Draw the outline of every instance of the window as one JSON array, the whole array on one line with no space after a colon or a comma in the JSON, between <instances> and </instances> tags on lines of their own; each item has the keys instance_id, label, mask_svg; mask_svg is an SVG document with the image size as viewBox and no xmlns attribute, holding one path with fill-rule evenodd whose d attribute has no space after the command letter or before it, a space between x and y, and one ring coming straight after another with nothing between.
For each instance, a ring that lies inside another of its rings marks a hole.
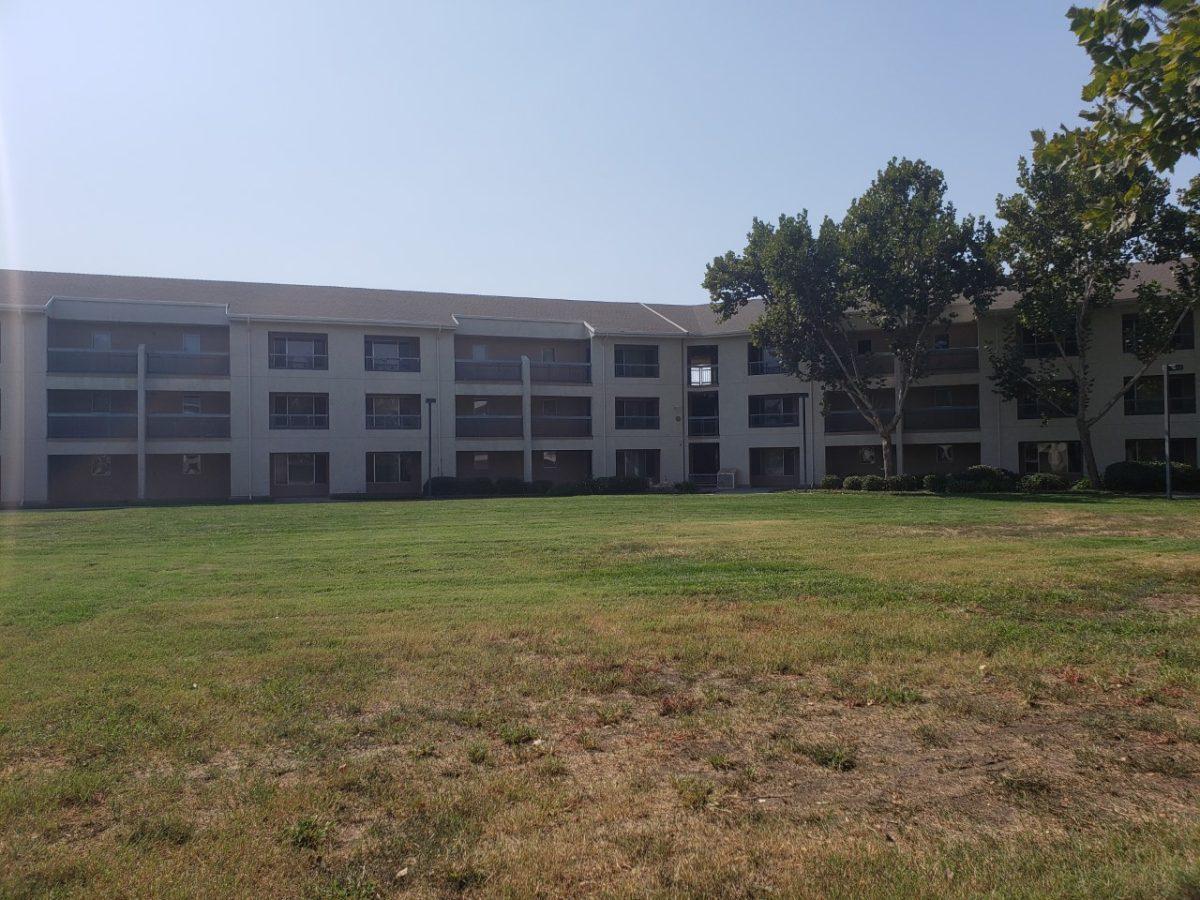
<instances>
[{"instance_id":1,"label":"window","mask_svg":"<svg viewBox=\"0 0 1200 900\"><path fill-rule=\"evenodd\" d=\"M367 482L371 484L395 484L410 483L415 480L415 467L413 463L413 454L397 452L372 452L366 454L367 466Z\"/></svg>"},{"instance_id":2,"label":"window","mask_svg":"<svg viewBox=\"0 0 1200 900\"><path fill-rule=\"evenodd\" d=\"M480 344L474 344L471 348L471 359L475 361L487 361L487 349L486 345Z\"/></svg>"},{"instance_id":3,"label":"window","mask_svg":"<svg viewBox=\"0 0 1200 900\"><path fill-rule=\"evenodd\" d=\"M1079 354L1076 339L1073 334L1060 335L1057 343L1053 335L1035 333L1026 328L1022 327L1020 333L1020 339L1024 358L1036 358L1059 357L1063 352L1067 356L1073 356ZM1063 347L1061 354L1059 348L1059 341Z\"/></svg>"},{"instance_id":4,"label":"window","mask_svg":"<svg viewBox=\"0 0 1200 900\"><path fill-rule=\"evenodd\" d=\"M614 350L614 377L632 377L659 378L659 347L655 345L615 345Z\"/></svg>"},{"instance_id":5,"label":"window","mask_svg":"<svg viewBox=\"0 0 1200 900\"><path fill-rule=\"evenodd\" d=\"M106 331L93 331L91 337L91 345L93 350L102 351L110 351L112 348L111 333Z\"/></svg>"},{"instance_id":6,"label":"window","mask_svg":"<svg viewBox=\"0 0 1200 900\"><path fill-rule=\"evenodd\" d=\"M749 426L753 428L774 427L794 427L799 425L799 402L798 395L790 394L786 395L753 395L749 397Z\"/></svg>"},{"instance_id":7,"label":"window","mask_svg":"<svg viewBox=\"0 0 1200 900\"><path fill-rule=\"evenodd\" d=\"M556 469L558 466L558 456L557 451L542 451L542 467L548 469Z\"/></svg>"},{"instance_id":8,"label":"window","mask_svg":"<svg viewBox=\"0 0 1200 900\"><path fill-rule=\"evenodd\" d=\"M661 451L657 449L616 450L616 474L620 477L646 478L652 482L658 482L660 478L660 459Z\"/></svg>"},{"instance_id":9,"label":"window","mask_svg":"<svg viewBox=\"0 0 1200 900\"><path fill-rule=\"evenodd\" d=\"M328 429L328 394L292 393L271 393L270 398L270 429Z\"/></svg>"},{"instance_id":10,"label":"window","mask_svg":"<svg viewBox=\"0 0 1200 900\"><path fill-rule=\"evenodd\" d=\"M716 346L688 347L687 354L689 386L696 387L710 386L717 384L717 370L718 350Z\"/></svg>"},{"instance_id":11,"label":"window","mask_svg":"<svg viewBox=\"0 0 1200 900\"><path fill-rule=\"evenodd\" d=\"M1051 441L1049 442L1020 442L1019 447L1021 474L1051 473L1065 476L1069 474L1078 473L1082 470L1079 441Z\"/></svg>"},{"instance_id":12,"label":"window","mask_svg":"<svg viewBox=\"0 0 1200 900\"><path fill-rule=\"evenodd\" d=\"M872 353L872 339L867 338L857 340L857 355L866 355Z\"/></svg>"},{"instance_id":13,"label":"window","mask_svg":"<svg viewBox=\"0 0 1200 900\"><path fill-rule=\"evenodd\" d=\"M1077 402L1077 387L1074 381L1064 380L1055 383L1054 396L1046 399L1041 399L1030 390L1017 398L1017 419L1044 419L1069 417L1075 414Z\"/></svg>"},{"instance_id":14,"label":"window","mask_svg":"<svg viewBox=\"0 0 1200 900\"><path fill-rule=\"evenodd\" d=\"M489 454L485 452L477 452L472 455L472 467L476 470L481 471L489 469Z\"/></svg>"},{"instance_id":15,"label":"window","mask_svg":"<svg viewBox=\"0 0 1200 900\"><path fill-rule=\"evenodd\" d=\"M200 395L196 394L186 394L182 396L181 406L181 410L184 415L197 415L201 413L202 409L202 404Z\"/></svg>"},{"instance_id":16,"label":"window","mask_svg":"<svg viewBox=\"0 0 1200 900\"><path fill-rule=\"evenodd\" d=\"M1124 415L1163 415L1162 390L1162 379L1160 375L1142 376L1126 393L1124 399ZM1175 414L1195 413L1196 409L1195 375L1190 373L1169 374L1168 387L1170 413Z\"/></svg>"},{"instance_id":17,"label":"window","mask_svg":"<svg viewBox=\"0 0 1200 900\"><path fill-rule=\"evenodd\" d=\"M182 350L186 353L197 353L201 352L201 342L200 335L196 333L184 333L182 336Z\"/></svg>"},{"instance_id":18,"label":"window","mask_svg":"<svg viewBox=\"0 0 1200 900\"><path fill-rule=\"evenodd\" d=\"M371 429L417 429L421 428L420 395L369 394L366 397L366 428Z\"/></svg>"},{"instance_id":19,"label":"window","mask_svg":"<svg viewBox=\"0 0 1200 900\"><path fill-rule=\"evenodd\" d=\"M91 393L91 411L94 413L110 413L112 410L112 397L110 393L105 391L96 391Z\"/></svg>"},{"instance_id":20,"label":"window","mask_svg":"<svg viewBox=\"0 0 1200 900\"><path fill-rule=\"evenodd\" d=\"M788 477L796 475L797 452L796 448L756 448L751 450L751 476Z\"/></svg>"},{"instance_id":21,"label":"window","mask_svg":"<svg viewBox=\"0 0 1200 900\"><path fill-rule=\"evenodd\" d=\"M272 482L277 485L328 485L328 453L288 453L286 454L272 454Z\"/></svg>"},{"instance_id":22,"label":"window","mask_svg":"<svg viewBox=\"0 0 1200 900\"><path fill-rule=\"evenodd\" d=\"M951 387L943 386L939 387L934 387L931 392L932 398L931 408L935 408L955 407L954 392Z\"/></svg>"},{"instance_id":23,"label":"window","mask_svg":"<svg viewBox=\"0 0 1200 900\"><path fill-rule=\"evenodd\" d=\"M556 360L556 349L552 347L546 347L541 349L541 361L544 363L554 363Z\"/></svg>"},{"instance_id":24,"label":"window","mask_svg":"<svg viewBox=\"0 0 1200 900\"><path fill-rule=\"evenodd\" d=\"M1194 314L1189 311L1181 321L1168 346L1169 351L1190 350L1195 348L1195 333ZM1122 315L1122 347L1124 352L1129 353L1135 352L1137 337L1137 329L1138 315L1135 313Z\"/></svg>"},{"instance_id":25,"label":"window","mask_svg":"<svg viewBox=\"0 0 1200 900\"><path fill-rule=\"evenodd\" d=\"M954 444L938 444L936 447L936 462L941 463L951 463L954 459Z\"/></svg>"},{"instance_id":26,"label":"window","mask_svg":"<svg viewBox=\"0 0 1200 900\"><path fill-rule=\"evenodd\" d=\"M1149 439L1130 439L1125 441L1126 457L1127 461L1146 462L1164 462L1164 441L1159 437ZM1197 463L1197 440L1193 438L1171 438L1171 454L1173 462L1195 467Z\"/></svg>"},{"instance_id":27,"label":"window","mask_svg":"<svg viewBox=\"0 0 1200 900\"><path fill-rule=\"evenodd\" d=\"M92 477L110 477L112 473L112 459L110 455L99 455L91 457L91 467L90 469Z\"/></svg>"},{"instance_id":28,"label":"window","mask_svg":"<svg viewBox=\"0 0 1200 900\"><path fill-rule=\"evenodd\" d=\"M364 341L364 357L366 371L420 372L420 362L419 339L414 337L386 336L365 336Z\"/></svg>"},{"instance_id":29,"label":"window","mask_svg":"<svg viewBox=\"0 0 1200 900\"><path fill-rule=\"evenodd\" d=\"M328 366L327 335L321 334L270 333L269 338L269 367L277 369L309 369L326 370Z\"/></svg>"},{"instance_id":30,"label":"window","mask_svg":"<svg viewBox=\"0 0 1200 900\"><path fill-rule=\"evenodd\" d=\"M659 398L617 398L615 410L616 414L615 425L616 429L656 429L660 428L659 405Z\"/></svg>"},{"instance_id":31,"label":"window","mask_svg":"<svg viewBox=\"0 0 1200 900\"><path fill-rule=\"evenodd\" d=\"M768 348L764 348L751 343L748 347L748 374L752 376L756 375L783 374L785 370L783 362Z\"/></svg>"},{"instance_id":32,"label":"window","mask_svg":"<svg viewBox=\"0 0 1200 900\"><path fill-rule=\"evenodd\" d=\"M950 334L944 334L935 335L933 342L933 350L946 350L950 349Z\"/></svg>"},{"instance_id":33,"label":"window","mask_svg":"<svg viewBox=\"0 0 1200 900\"><path fill-rule=\"evenodd\" d=\"M182 457L182 476L201 476L201 456L197 454L184 454Z\"/></svg>"}]
</instances>

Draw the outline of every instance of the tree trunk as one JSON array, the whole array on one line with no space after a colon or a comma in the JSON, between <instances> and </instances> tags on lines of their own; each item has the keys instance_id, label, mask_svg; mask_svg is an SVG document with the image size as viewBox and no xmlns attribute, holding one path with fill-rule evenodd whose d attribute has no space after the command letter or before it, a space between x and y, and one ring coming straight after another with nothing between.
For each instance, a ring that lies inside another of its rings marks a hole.
<instances>
[{"instance_id":1,"label":"tree trunk","mask_svg":"<svg viewBox=\"0 0 1200 900\"><path fill-rule=\"evenodd\" d=\"M890 477L892 474L892 456L893 438L891 432L887 432L880 435L882 450L882 457L883 473L884 477Z\"/></svg>"},{"instance_id":2,"label":"tree trunk","mask_svg":"<svg viewBox=\"0 0 1200 900\"><path fill-rule=\"evenodd\" d=\"M1096 459L1091 436L1091 426L1081 417L1077 421L1080 443L1080 451L1086 474L1091 483L1092 487L1097 489L1101 487L1101 478Z\"/></svg>"}]
</instances>

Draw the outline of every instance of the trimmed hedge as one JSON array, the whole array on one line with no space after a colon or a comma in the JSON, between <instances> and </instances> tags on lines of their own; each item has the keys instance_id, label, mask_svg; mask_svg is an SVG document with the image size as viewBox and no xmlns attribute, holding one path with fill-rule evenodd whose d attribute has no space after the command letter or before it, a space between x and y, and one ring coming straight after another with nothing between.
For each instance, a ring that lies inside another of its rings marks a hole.
<instances>
[{"instance_id":1,"label":"trimmed hedge","mask_svg":"<svg viewBox=\"0 0 1200 900\"><path fill-rule=\"evenodd\" d=\"M876 492L886 490L887 484L883 477L876 475L867 475L862 478L862 490Z\"/></svg>"},{"instance_id":2,"label":"trimmed hedge","mask_svg":"<svg viewBox=\"0 0 1200 900\"><path fill-rule=\"evenodd\" d=\"M1166 468L1164 462L1138 462L1126 461L1111 464L1105 468L1104 487L1112 491L1128 493L1160 493L1165 491ZM1178 463L1172 463L1172 489L1187 492L1200 491L1200 472L1194 467Z\"/></svg>"},{"instance_id":3,"label":"trimmed hedge","mask_svg":"<svg viewBox=\"0 0 1200 900\"><path fill-rule=\"evenodd\" d=\"M922 480L923 488L928 491L935 493L945 493L947 489L948 479L946 475L937 473L925 475Z\"/></svg>"},{"instance_id":4,"label":"trimmed hedge","mask_svg":"<svg viewBox=\"0 0 1200 900\"><path fill-rule=\"evenodd\" d=\"M835 490L843 487L843 478L838 475L829 474L824 476L821 480L820 484L820 488L827 490Z\"/></svg>"},{"instance_id":5,"label":"trimmed hedge","mask_svg":"<svg viewBox=\"0 0 1200 900\"><path fill-rule=\"evenodd\" d=\"M1019 482L1020 492L1027 493L1061 492L1068 490L1068 485L1065 479L1058 475L1050 473L1034 473L1022 477Z\"/></svg>"},{"instance_id":6,"label":"trimmed hedge","mask_svg":"<svg viewBox=\"0 0 1200 900\"><path fill-rule=\"evenodd\" d=\"M843 480L842 487L845 490L850 490L855 491L863 489L864 476L852 475L847 477Z\"/></svg>"}]
</instances>

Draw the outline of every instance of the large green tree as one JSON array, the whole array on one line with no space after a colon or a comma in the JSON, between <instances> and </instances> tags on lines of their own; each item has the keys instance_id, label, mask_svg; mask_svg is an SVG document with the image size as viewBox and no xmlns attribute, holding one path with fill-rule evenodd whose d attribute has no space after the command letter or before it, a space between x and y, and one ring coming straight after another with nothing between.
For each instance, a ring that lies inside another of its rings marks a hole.
<instances>
[{"instance_id":1,"label":"large green tree","mask_svg":"<svg viewBox=\"0 0 1200 900\"><path fill-rule=\"evenodd\" d=\"M964 298L980 312L991 302L1002 276L987 251L995 235L989 223L970 217L960 219L947 197L943 173L922 161L893 159L851 206L840 225L827 218L815 233L804 214L780 217L777 226L755 219L742 253L728 252L708 265L703 283L717 312L726 319L750 302L761 301L764 310L752 328L755 341L776 353L794 376L820 384L825 391L842 391L879 436L885 474L891 474L894 438L911 385L925 375L934 336L952 320L955 301ZM882 370L857 352L857 334L877 328L889 340L894 367ZM884 403L879 389L891 382L891 397Z\"/></svg>"},{"instance_id":2,"label":"large green tree","mask_svg":"<svg viewBox=\"0 0 1200 900\"><path fill-rule=\"evenodd\" d=\"M1172 169L1181 157L1200 152L1200 4L1193 0L1106 0L1095 7L1072 6L1068 13L1071 28L1093 63L1091 77L1083 91L1083 98L1093 104L1081 114L1094 124L1076 149L1089 163L1130 168L1147 162L1160 171ZM1109 151L1098 155L1094 151L1097 143Z\"/></svg>"},{"instance_id":3,"label":"large green tree","mask_svg":"<svg viewBox=\"0 0 1200 900\"><path fill-rule=\"evenodd\" d=\"M1109 308L1138 260L1148 258L1178 259L1185 242L1187 213L1168 205L1169 186L1145 165L1096 170L1075 157L1056 162L1042 152L1046 136L1035 132L1034 162L1018 161L1018 193L998 199L998 216L1004 223L997 242L999 255L1009 268L1011 285L1019 293L1013 310L1014 322L1001 344L990 351L995 390L1007 399L1031 397L1062 415L1074 416L1087 477L1098 486L1101 478L1092 442L1092 427L1120 401L1134 380L1107 394L1097 394L1093 350L1096 313ZM1184 285L1151 283L1141 287L1135 350L1141 365L1133 378L1143 375L1165 350L1187 310L1195 306L1195 295ZM1021 334L1023 328L1055 351L1047 357L1026 359ZM1096 228L1091 218L1097 207L1115 198L1118 205L1108 228Z\"/></svg>"}]
</instances>

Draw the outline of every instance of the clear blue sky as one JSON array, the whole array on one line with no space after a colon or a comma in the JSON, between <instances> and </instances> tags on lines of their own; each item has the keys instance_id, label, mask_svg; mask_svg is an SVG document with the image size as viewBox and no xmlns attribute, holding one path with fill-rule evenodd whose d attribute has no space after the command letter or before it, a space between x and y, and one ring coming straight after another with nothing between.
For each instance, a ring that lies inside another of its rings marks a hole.
<instances>
[{"instance_id":1,"label":"clear blue sky","mask_svg":"<svg viewBox=\"0 0 1200 900\"><path fill-rule=\"evenodd\" d=\"M992 214L996 192L1011 190L1017 156L1029 148L1029 130L1073 120L1088 65L1065 24L1066 0L880 0L808 2L393 2L389 0L143 0L0 0L0 264L24 268L673 302L701 302L703 266L714 255L740 245L751 218L800 210L838 216L893 154L924 158L943 169L960 210Z\"/></svg>"}]
</instances>

